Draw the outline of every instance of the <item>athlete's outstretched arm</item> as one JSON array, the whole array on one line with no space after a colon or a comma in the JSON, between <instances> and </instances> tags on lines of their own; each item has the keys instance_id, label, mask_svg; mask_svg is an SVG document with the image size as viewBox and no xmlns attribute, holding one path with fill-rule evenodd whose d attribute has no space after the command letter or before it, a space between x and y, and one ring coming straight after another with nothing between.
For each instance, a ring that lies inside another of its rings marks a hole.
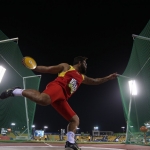
<instances>
[{"instance_id":1,"label":"athlete's outstretched arm","mask_svg":"<svg viewBox=\"0 0 150 150\"><path fill-rule=\"evenodd\" d=\"M39 73L44 73L57 74L63 71L64 71L64 70L68 65L69 67L69 65L65 63L63 63L53 66L38 66L32 71L41 72Z\"/></svg>"},{"instance_id":2,"label":"athlete's outstretched arm","mask_svg":"<svg viewBox=\"0 0 150 150\"><path fill-rule=\"evenodd\" d=\"M114 74L111 74L108 76L101 78L92 78L85 76L84 75L84 79L82 83L84 84L91 85L98 85L108 81L111 80L115 79L117 77L117 73L112 73Z\"/></svg>"}]
</instances>

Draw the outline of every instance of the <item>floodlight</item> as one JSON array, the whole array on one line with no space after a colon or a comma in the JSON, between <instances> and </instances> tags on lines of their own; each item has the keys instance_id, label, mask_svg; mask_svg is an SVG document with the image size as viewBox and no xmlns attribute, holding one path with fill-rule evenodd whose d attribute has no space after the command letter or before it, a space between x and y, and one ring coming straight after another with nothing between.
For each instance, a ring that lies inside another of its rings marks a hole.
<instances>
[{"instance_id":1,"label":"floodlight","mask_svg":"<svg viewBox=\"0 0 150 150\"><path fill-rule=\"evenodd\" d=\"M35 125L32 125L32 128L35 128Z\"/></svg>"},{"instance_id":2,"label":"floodlight","mask_svg":"<svg viewBox=\"0 0 150 150\"><path fill-rule=\"evenodd\" d=\"M98 129L97 125L95 128L94 126L94 130L98 130Z\"/></svg>"},{"instance_id":3,"label":"floodlight","mask_svg":"<svg viewBox=\"0 0 150 150\"><path fill-rule=\"evenodd\" d=\"M11 123L12 127L13 126L17 125L15 123Z\"/></svg>"},{"instance_id":4,"label":"floodlight","mask_svg":"<svg viewBox=\"0 0 150 150\"><path fill-rule=\"evenodd\" d=\"M129 82L130 94L133 95L137 95L137 89L135 80L132 80L130 81Z\"/></svg>"},{"instance_id":5,"label":"floodlight","mask_svg":"<svg viewBox=\"0 0 150 150\"><path fill-rule=\"evenodd\" d=\"M0 83L2 79L6 70L4 67L0 66Z\"/></svg>"},{"instance_id":6,"label":"floodlight","mask_svg":"<svg viewBox=\"0 0 150 150\"><path fill-rule=\"evenodd\" d=\"M48 126L44 126L44 129L48 128Z\"/></svg>"}]
</instances>

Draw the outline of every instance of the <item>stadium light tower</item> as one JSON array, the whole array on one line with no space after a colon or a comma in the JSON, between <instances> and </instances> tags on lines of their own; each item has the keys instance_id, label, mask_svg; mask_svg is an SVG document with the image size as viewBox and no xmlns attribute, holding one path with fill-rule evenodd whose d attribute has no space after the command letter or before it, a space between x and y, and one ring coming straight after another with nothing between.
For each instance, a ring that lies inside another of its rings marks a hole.
<instances>
[{"instance_id":1,"label":"stadium light tower","mask_svg":"<svg viewBox=\"0 0 150 150\"><path fill-rule=\"evenodd\" d=\"M123 129L123 134L124 132L125 127L120 127Z\"/></svg>"},{"instance_id":2,"label":"stadium light tower","mask_svg":"<svg viewBox=\"0 0 150 150\"><path fill-rule=\"evenodd\" d=\"M35 125L30 126L32 127L32 139L34 139L35 127Z\"/></svg>"},{"instance_id":3,"label":"stadium light tower","mask_svg":"<svg viewBox=\"0 0 150 150\"><path fill-rule=\"evenodd\" d=\"M0 66L0 83L2 79L6 70L4 67Z\"/></svg>"},{"instance_id":4,"label":"stadium light tower","mask_svg":"<svg viewBox=\"0 0 150 150\"><path fill-rule=\"evenodd\" d=\"M48 127L49 126L44 126L44 132Z\"/></svg>"},{"instance_id":5,"label":"stadium light tower","mask_svg":"<svg viewBox=\"0 0 150 150\"><path fill-rule=\"evenodd\" d=\"M15 123L11 123L12 129L12 131L14 131L14 127L16 124Z\"/></svg>"},{"instance_id":6,"label":"stadium light tower","mask_svg":"<svg viewBox=\"0 0 150 150\"><path fill-rule=\"evenodd\" d=\"M76 129L76 133L78 133L80 128L77 127Z\"/></svg>"}]
</instances>

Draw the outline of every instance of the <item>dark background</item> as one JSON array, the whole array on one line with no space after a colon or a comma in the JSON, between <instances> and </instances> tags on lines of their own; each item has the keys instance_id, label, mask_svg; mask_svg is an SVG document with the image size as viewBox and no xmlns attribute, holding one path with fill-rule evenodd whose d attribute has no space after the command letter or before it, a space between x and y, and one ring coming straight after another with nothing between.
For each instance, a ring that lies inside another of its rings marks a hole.
<instances>
[{"instance_id":1,"label":"dark background","mask_svg":"<svg viewBox=\"0 0 150 150\"><path fill-rule=\"evenodd\" d=\"M73 58L80 55L88 57L87 64L88 62L87 76L95 78L98 77L103 77L115 72L122 74L127 66L132 48L133 41L132 34L139 34L143 29L149 20L149 11L150 5L145 1L119 1L87 0L86 2L80 1L53 0L21 1L22 2L2 0L0 12L1 13L0 22L0 29L10 38L19 37L19 46L23 56L31 56L36 60L38 65L56 65L63 62L72 64ZM70 98L69 102L71 106L80 118L79 132L91 132L94 126L98 126L100 130L107 131L122 132L122 126L126 126L118 83L116 79L100 85L94 86L81 85L78 91ZM48 126L47 132L56 132L62 128L66 130L67 122L50 106L44 107L37 105L34 122L36 129L43 129L44 125ZM45 88L46 84L56 78L58 75L42 74L40 89L41 93Z\"/></svg>"}]
</instances>

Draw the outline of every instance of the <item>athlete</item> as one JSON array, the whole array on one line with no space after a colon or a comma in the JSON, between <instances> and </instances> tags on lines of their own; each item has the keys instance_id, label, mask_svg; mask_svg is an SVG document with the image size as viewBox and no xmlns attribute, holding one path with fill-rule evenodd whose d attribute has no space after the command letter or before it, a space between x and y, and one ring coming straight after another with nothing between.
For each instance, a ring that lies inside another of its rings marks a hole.
<instances>
[{"instance_id":1,"label":"athlete","mask_svg":"<svg viewBox=\"0 0 150 150\"><path fill-rule=\"evenodd\" d=\"M65 148L71 148L75 150L80 150L80 149L76 143L74 138L76 130L79 125L79 118L75 112L73 110L68 103L68 100L76 90L77 90L81 83L89 85L98 85L108 81L116 78L118 74L114 73L102 78L92 78L88 77L85 75L87 67L87 63L86 62L87 58L86 57L78 56L79 57L75 57L73 62L73 66L70 65L66 63L62 63L55 66L37 66L34 70L34 71L42 73L58 74L58 77L54 80L52 82L48 83L44 91L41 94L39 91L32 89L22 89L18 87L12 88L13 89L8 89L5 91L1 93L0 98L3 99L7 98L11 96L21 96L26 97L32 101L36 102L37 104L45 106L51 104L69 123L67 127L67 139L66 143Z\"/></svg>"}]
</instances>

